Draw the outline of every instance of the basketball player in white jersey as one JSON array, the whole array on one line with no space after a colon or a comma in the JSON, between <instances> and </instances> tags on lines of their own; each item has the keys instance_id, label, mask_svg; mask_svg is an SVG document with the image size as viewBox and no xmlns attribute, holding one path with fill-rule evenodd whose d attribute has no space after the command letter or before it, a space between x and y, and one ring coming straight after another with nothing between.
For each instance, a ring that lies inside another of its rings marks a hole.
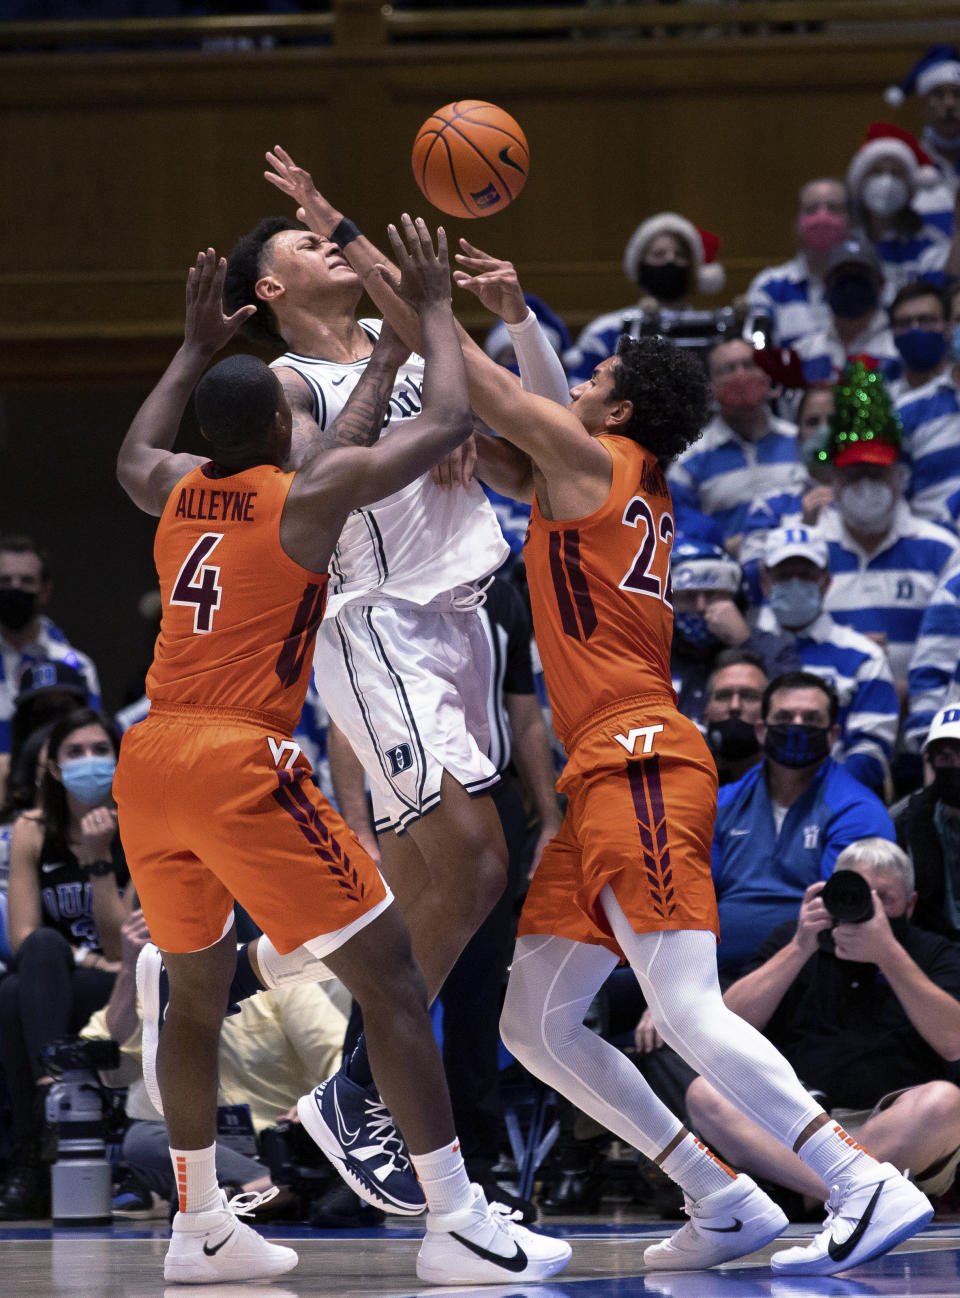
<instances>
[{"instance_id":1,"label":"basketball player in white jersey","mask_svg":"<svg viewBox=\"0 0 960 1298\"><path fill-rule=\"evenodd\" d=\"M475 609L482 601L482 582L509 554L495 515L477 483L444 491L426 475L383 501L350 514L331 562L327 611L317 639L313 674L324 705L359 757L369 777L384 871L406 918L431 999L504 888L507 856L500 823L489 792L499 778L487 755L489 650ZM250 339L284 351L273 363L294 415L294 458L310 446L368 442L380 436L403 436L403 423L419 414L424 361L414 354L398 370L396 380L372 385L374 407L345 426L336 419L368 363L381 321L356 318L363 285L340 252L355 228L337 216L330 224L337 239L324 239L283 218L267 218L230 252L224 302L258 307L245 330ZM426 1203L385 1108L375 1092L363 1040L342 1071L314 1093L314 1104L300 1107L306 1125L357 1192L386 1211L420 1213Z\"/></svg>"}]
</instances>

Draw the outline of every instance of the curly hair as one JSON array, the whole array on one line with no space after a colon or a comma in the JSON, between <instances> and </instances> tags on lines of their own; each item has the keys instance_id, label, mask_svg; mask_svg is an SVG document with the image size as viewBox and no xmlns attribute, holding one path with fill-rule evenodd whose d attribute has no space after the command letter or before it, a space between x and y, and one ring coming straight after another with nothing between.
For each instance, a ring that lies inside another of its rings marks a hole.
<instances>
[{"instance_id":1,"label":"curly hair","mask_svg":"<svg viewBox=\"0 0 960 1298\"><path fill-rule=\"evenodd\" d=\"M665 467L700 436L709 413L709 385L702 363L689 353L660 337L634 339L625 335L618 340L612 395L614 400L631 400L634 414L622 433L655 454L661 466Z\"/></svg>"},{"instance_id":2,"label":"curly hair","mask_svg":"<svg viewBox=\"0 0 960 1298\"><path fill-rule=\"evenodd\" d=\"M256 295L255 288L257 281L266 273L268 262L266 248L272 238L282 231L303 229L297 223L284 217L265 217L254 229L239 239L227 256L227 270L224 287L224 308L229 315L244 305L254 304L257 309L256 314L242 325L241 332L249 341L264 346L285 349L286 345L278 330L274 314L270 306Z\"/></svg>"}]
</instances>

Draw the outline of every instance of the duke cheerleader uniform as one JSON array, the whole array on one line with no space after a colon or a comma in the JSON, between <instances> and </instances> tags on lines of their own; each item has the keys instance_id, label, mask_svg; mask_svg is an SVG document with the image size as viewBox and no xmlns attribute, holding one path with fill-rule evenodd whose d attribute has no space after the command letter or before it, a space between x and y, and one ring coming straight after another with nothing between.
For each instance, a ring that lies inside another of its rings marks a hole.
<instances>
[{"instance_id":1,"label":"duke cheerleader uniform","mask_svg":"<svg viewBox=\"0 0 960 1298\"><path fill-rule=\"evenodd\" d=\"M445 769L472 795L489 791L500 778L488 756L489 732L486 706L490 665L488 645L476 611L483 598L479 583L502 564L509 553L494 512L478 483L446 491L435 485L428 473L394 494L350 514L330 563L327 614L317 638L314 666L316 684L331 719L343 731L368 774L377 831L401 830L439 803L441 777ZM271 364L300 374L312 394L316 423L324 429L336 418L363 373L367 359L345 364L287 352ZM399 370L381 436L401 434L403 421L420 414L424 360L414 354ZM378 337L381 321L366 319L359 322L373 341Z\"/></svg>"},{"instance_id":2,"label":"duke cheerleader uniform","mask_svg":"<svg viewBox=\"0 0 960 1298\"><path fill-rule=\"evenodd\" d=\"M534 502L525 556L536 636L553 707L553 723L570 756L557 787L569 799L563 826L543 853L522 913L518 934L550 934L619 951L598 898L608 883L635 931L702 929L717 933L717 912L710 872L710 855L717 794L717 770L697 726L678 712L670 680L670 649L673 619L668 566L674 531L669 489L655 456L628 438L604 435L599 439L612 459L612 485L601 508L579 520L549 521Z\"/></svg>"},{"instance_id":3,"label":"duke cheerleader uniform","mask_svg":"<svg viewBox=\"0 0 960 1298\"><path fill-rule=\"evenodd\" d=\"M299 719L309 679L314 638L324 610L329 577L304 569L283 551L279 537L280 518L294 475L267 464L215 478L210 464L191 470L172 490L159 521L154 550L162 597L162 623L148 677L149 715L125 734L114 785L123 845L152 939L163 951L190 952L210 947L229 931L237 899L282 954L304 945L320 960L383 911L393 898L372 861L314 785L308 763L291 735Z\"/></svg>"}]
</instances>

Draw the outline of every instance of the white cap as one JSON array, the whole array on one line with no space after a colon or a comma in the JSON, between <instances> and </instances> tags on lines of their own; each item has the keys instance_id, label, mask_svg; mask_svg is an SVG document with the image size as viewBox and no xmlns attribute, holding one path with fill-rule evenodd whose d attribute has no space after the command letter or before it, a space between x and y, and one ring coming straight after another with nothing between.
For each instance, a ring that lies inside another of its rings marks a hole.
<instances>
[{"instance_id":1,"label":"white cap","mask_svg":"<svg viewBox=\"0 0 960 1298\"><path fill-rule=\"evenodd\" d=\"M812 562L818 569L825 570L829 568L829 550L826 540L820 535L807 527L797 526L773 530L767 534L764 557L764 564L769 570L788 558L797 557L804 558Z\"/></svg>"},{"instance_id":2,"label":"white cap","mask_svg":"<svg viewBox=\"0 0 960 1298\"><path fill-rule=\"evenodd\" d=\"M940 710L933 719L926 739L923 746L924 753L932 743L944 739L952 739L960 741L960 703L956 703Z\"/></svg>"}]
</instances>

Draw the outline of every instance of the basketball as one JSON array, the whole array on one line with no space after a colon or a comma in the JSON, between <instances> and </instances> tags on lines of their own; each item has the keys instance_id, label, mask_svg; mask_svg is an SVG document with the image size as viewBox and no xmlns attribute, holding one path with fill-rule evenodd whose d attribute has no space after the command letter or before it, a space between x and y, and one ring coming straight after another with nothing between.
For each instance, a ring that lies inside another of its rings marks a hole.
<instances>
[{"instance_id":1,"label":"basketball","mask_svg":"<svg viewBox=\"0 0 960 1298\"><path fill-rule=\"evenodd\" d=\"M513 117L491 102L464 99L447 105L430 115L417 133L412 151L412 167L417 184L430 203L447 214L465 218L486 217L502 210L522 191L529 171L529 149L523 132Z\"/></svg>"}]
</instances>

